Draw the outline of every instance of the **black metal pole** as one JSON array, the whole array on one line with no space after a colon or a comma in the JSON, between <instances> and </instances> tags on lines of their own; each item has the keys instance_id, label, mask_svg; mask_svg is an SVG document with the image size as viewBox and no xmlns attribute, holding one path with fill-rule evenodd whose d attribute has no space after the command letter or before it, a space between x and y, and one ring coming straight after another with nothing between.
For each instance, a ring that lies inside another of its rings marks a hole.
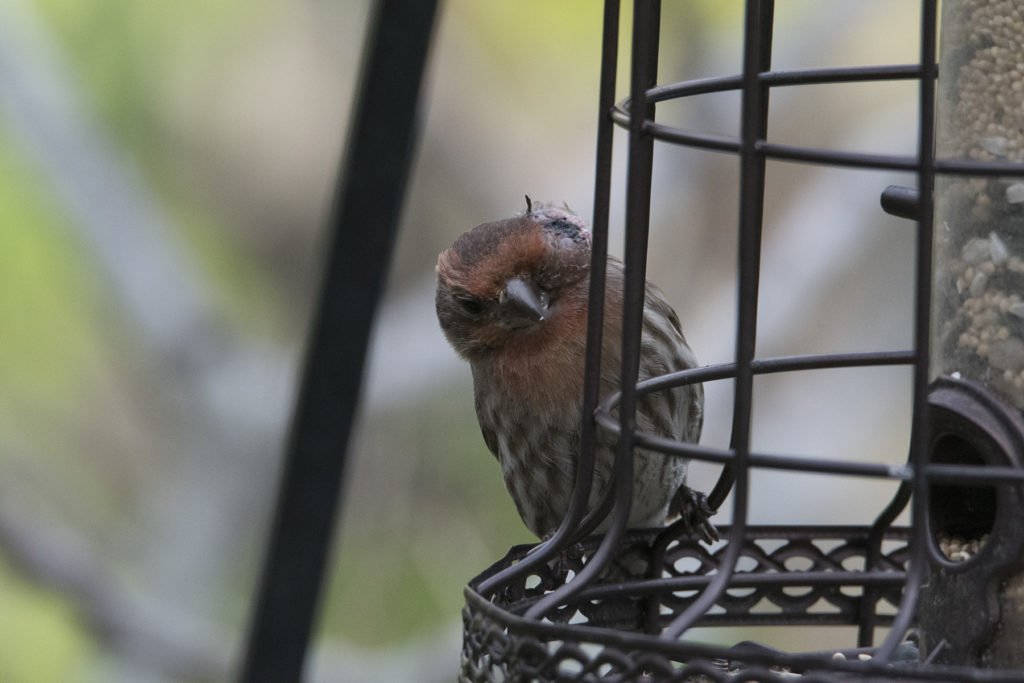
<instances>
[{"instance_id":1,"label":"black metal pole","mask_svg":"<svg viewBox=\"0 0 1024 683\"><path fill-rule=\"evenodd\" d=\"M379 0L371 21L347 149L340 170L330 222L326 270L308 344L300 391L291 426L273 526L239 679L244 682L301 680L339 502L348 442L358 403L369 336L393 248L408 173L417 136L416 120L421 82L438 0Z\"/></svg>"}]
</instances>

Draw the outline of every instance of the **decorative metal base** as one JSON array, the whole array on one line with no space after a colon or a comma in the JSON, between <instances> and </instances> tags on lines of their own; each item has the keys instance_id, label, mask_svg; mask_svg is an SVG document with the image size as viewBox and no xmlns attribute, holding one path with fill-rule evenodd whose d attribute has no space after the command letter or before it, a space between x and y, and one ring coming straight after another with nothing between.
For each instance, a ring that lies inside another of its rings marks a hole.
<instances>
[{"instance_id":1,"label":"decorative metal base","mask_svg":"<svg viewBox=\"0 0 1024 683\"><path fill-rule=\"evenodd\" d=\"M794 673L813 676L829 670L833 679L839 672L891 675L897 658L917 666L916 648L889 658L889 664L871 663L871 648L790 654L752 643L723 647L660 637L661 630L696 599L718 570L718 558L727 548L725 541L708 548L688 538L666 538L664 529L630 531L618 556L597 581L538 621L521 616L533 603L577 574L597 547L600 537L588 538L532 574L488 597L476 591L482 581L525 557L534 546L516 546L504 558L472 581L466 592L461 681L726 681L743 671L742 680L775 680ZM904 585L909 533L906 528L890 528L880 540L880 554L871 553L871 527L774 527L746 527L740 561L719 601L697 621L696 626L753 626L860 625L869 612L876 627L890 624ZM879 600L889 604L888 613L878 614ZM916 668L904 672L915 679Z\"/></svg>"}]
</instances>

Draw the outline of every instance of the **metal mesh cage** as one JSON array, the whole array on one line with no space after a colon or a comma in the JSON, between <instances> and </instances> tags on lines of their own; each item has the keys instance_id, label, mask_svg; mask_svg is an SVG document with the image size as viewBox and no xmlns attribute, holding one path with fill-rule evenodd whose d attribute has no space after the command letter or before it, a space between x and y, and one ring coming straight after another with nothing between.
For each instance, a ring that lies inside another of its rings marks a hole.
<instances>
[{"instance_id":1,"label":"metal mesh cage","mask_svg":"<svg viewBox=\"0 0 1024 683\"><path fill-rule=\"evenodd\" d=\"M938 2L922 1L918 64L779 71L771 69L774 3L768 0L746 2L743 69L738 75L657 85L661 2L637 0L634 4L629 97L615 105L620 3L605 2L585 400L583 442L576 491L568 516L553 536L539 545L516 547L467 587L460 680L631 681L776 680L796 675L806 680L1024 680L1024 656L999 640L1024 636L1021 601L1005 595L1020 564L1024 429L1019 409L982 380L943 368L941 378L928 374L932 326L933 289L933 190L936 178L1010 179L1024 177L1024 165L1004 154L935 156ZM766 161L772 159L859 169L903 170L917 174L917 188L888 187L881 197L884 210L916 221L914 343L912 350L769 358L754 355ZM655 144L683 145L738 155L740 164L738 306L735 362L680 372L639 383L623 382L623 391L599 403L597 378L611 179L611 143L615 124L628 130L623 377L636 377ZM890 365L910 366L913 373L912 440L905 466L752 452L750 433L754 376L773 373ZM769 97L774 87L916 80L919 90L917 155L898 156L783 145L768 140ZM688 537L680 523L656 530L627 530L633 446L722 465L723 474L708 500L717 509L731 492L732 525L721 529L722 540L708 547ZM870 526L757 526L746 518L754 468L879 478L900 483L896 495ZM639 396L675 386L726 379L735 382L731 443L727 450L677 442L636 431L630 421ZM855 627L856 639L840 650L787 652L750 642L715 647L684 637L693 627L835 625ZM655 120L655 103L736 90L742 97L741 134L732 138L668 126ZM619 435L615 485L608 489L597 515L584 513L598 429ZM955 251L984 238L995 262L1007 240L987 236L985 223L950 247ZM942 550L938 540L946 532L969 536L978 542L960 558ZM607 535L584 537L609 510L613 520ZM910 526L894 526L894 520L910 505ZM1003 149L999 134L987 146ZM1019 18L1024 10L1002 2ZM1007 297L1004 315L1016 304Z\"/></svg>"}]
</instances>

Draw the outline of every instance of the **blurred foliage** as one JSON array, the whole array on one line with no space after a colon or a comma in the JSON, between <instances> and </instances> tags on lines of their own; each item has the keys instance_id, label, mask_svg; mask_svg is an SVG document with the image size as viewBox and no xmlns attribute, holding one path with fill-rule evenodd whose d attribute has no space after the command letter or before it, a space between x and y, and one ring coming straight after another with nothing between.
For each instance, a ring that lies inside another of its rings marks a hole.
<instances>
[{"instance_id":1,"label":"blurred foliage","mask_svg":"<svg viewBox=\"0 0 1024 683\"><path fill-rule=\"evenodd\" d=\"M66 410L72 407L83 389L86 368L95 363L102 336L95 316L98 290L94 275L80 258L63 216L54 207L44 178L18 154L19 148L13 141L0 138L0 226L0 320L5 322L0 354L0 400L16 397L26 404ZM0 427L6 431L17 427L5 418L9 411L0 411Z\"/></svg>"},{"instance_id":2,"label":"blurred foliage","mask_svg":"<svg viewBox=\"0 0 1024 683\"><path fill-rule=\"evenodd\" d=\"M150 181L149 188L162 198L183 238L188 241L204 275L211 280L214 295L225 299L222 311L231 321L254 327L255 332L282 334L285 307L263 262L253 258L252 247L225 228L237 219L230 207L213 200L199 186L214 172L209 159L196 158L206 133L193 127L194 140L187 137L197 109L206 110L226 79L231 79L239 61L255 52L252 42L272 30L274 18L287 10L277 0L204 2L196 0L166 4L110 0L74 4L60 0L40 0L35 7L66 51L75 80L82 86L80 93L107 130L116 134L117 144L131 151L132 159Z\"/></svg>"},{"instance_id":3,"label":"blurred foliage","mask_svg":"<svg viewBox=\"0 0 1024 683\"><path fill-rule=\"evenodd\" d=\"M34 0L34 6L57 36L68 54L74 56L71 65L83 86L83 93L97 108L108 127L116 131L120 141L134 148L144 162L159 160L155 143L172 143L165 138L169 122L177 110L179 98L189 99L197 94L189 88L216 76L230 56L243 45L247 30L266 20L265 11L281 5L273 0L246 3L239 0L219 0L215 2L188 0L172 3L140 3L127 0L96 0L86 3L68 2L64 0Z\"/></svg>"},{"instance_id":4,"label":"blurred foliage","mask_svg":"<svg viewBox=\"0 0 1024 683\"><path fill-rule=\"evenodd\" d=\"M426 406L415 405L399 411L382 411L368 417L354 453L372 453L372 458L359 458L347 489L337 573L325 598L324 630L372 647L416 635L427 635L452 618L451 607L461 601L467 565L482 569L504 554L510 544L535 541L517 518L513 505L504 490L498 464L485 447L463 392L452 392ZM398 459L412 459L411 467L394 467Z\"/></svg>"},{"instance_id":5,"label":"blurred foliage","mask_svg":"<svg viewBox=\"0 0 1024 683\"><path fill-rule=\"evenodd\" d=\"M17 574L0 559L0 642L2 646L0 660L0 680L24 683L44 683L76 680L75 672L88 652L88 637L76 620L72 611L60 597L32 585L31 581Z\"/></svg>"},{"instance_id":6,"label":"blurred foliage","mask_svg":"<svg viewBox=\"0 0 1024 683\"><path fill-rule=\"evenodd\" d=\"M55 425L66 424L86 397L91 372L102 352L102 334L97 317L98 289L94 275L81 260L64 220L48 198L48 189L36 170L18 156L18 146L7 139L0 141L0 293L0 326L3 330L0 346L0 430L5 448L0 449L0 469L10 473L33 467L60 468L83 487L91 477L81 477L83 462L61 457L70 435ZM75 666L88 651L90 636L84 631L64 598L38 587L3 563L0 559L0 681L73 681Z\"/></svg>"},{"instance_id":7,"label":"blurred foliage","mask_svg":"<svg viewBox=\"0 0 1024 683\"><path fill-rule=\"evenodd\" d=\"M219 317L247 341L273 349L295 365L316 289L321 236L354 85L368 2L197 0L174 2L21 0L25 10L41 19L88 113L142 177L190 258ZM50 182L0 120L0 439L0 466L14 462L39 499L107 552L140 593L162 563L159 537L147 547L153 558L134 558L131 538L145 538L154 524L144 505L185 454L177 452L194 426L166 417L182 398L158 372L116 307L102 268L81 243ZM589 212L601 12L594 0L508 2L452 0L443 5L428 77L426 124L388 292L388 311L409 300L420 306L396 335L443 347L430 304L435 255L465 228L518 209L523 191ZM365 403L351 451L339 537L321 611L321 640L391 650L457 625L465 581L501 557L512 544L533 541L519 520L476 426L468 371L443 350L453 369L438 371L420 358L376 358L401 376L402 390ZM685 164L667 153L658 159L672 184L666 215L652 260L671 299L699 313L699 295L729 275L734 251L715 221L732 208L732 194L722 194L732 159ZM0 681L73 680L108 656L64 601L0 563ZM230 461L239 491L176 491L171 504L186 510L198 495L221 495L240 511L220 582L194 591L211 599L207 618L236 638L245 627L273 495L276 460L254 456ZM741 2L698 1L666 5L663 73L702 76L739 67ZM779 30L807 35L801 13L818 2L785 2ZM624 3L620 45L619 96L628 81L629 3ZM793 127L802 135L821 111L793 109ZM712 352L727 355L719 329L707 324ZM709 183L687 195L678 176ZM887 44L898 43L899 22L889 20ZM878 42L849 40L851 48L874 51ZM838 98L832 105L851 118L856 109ZM807 182L787 182L789 193L799 196ZM676 214L702 224L679 227ZM729 319L731 309L705 316ZM458 665L456 651L439 655Z\"/></svg>"}]
</instances>

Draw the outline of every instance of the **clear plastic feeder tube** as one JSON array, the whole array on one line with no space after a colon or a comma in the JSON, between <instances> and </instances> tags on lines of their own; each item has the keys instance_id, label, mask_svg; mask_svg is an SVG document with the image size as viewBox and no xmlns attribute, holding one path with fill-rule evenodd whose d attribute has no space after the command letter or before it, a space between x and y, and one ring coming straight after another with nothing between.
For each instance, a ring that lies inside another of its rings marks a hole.
<instances>
[{"instance_id":1,"label":"clear plastic feeder tube","mask_svg":"<svg viewBox=\"0 0 1024 683\"><path fill-rule=\"evenodd\" d=\"M936 179L935 244L931 374L953 376L981 383L1020 409L1024 409L1024 177L940 176ZM944 0L942 12L937 120L937 153L939 158L1024 163L1024 3L1020 0Z\"/></svg>"}]
</instances>

